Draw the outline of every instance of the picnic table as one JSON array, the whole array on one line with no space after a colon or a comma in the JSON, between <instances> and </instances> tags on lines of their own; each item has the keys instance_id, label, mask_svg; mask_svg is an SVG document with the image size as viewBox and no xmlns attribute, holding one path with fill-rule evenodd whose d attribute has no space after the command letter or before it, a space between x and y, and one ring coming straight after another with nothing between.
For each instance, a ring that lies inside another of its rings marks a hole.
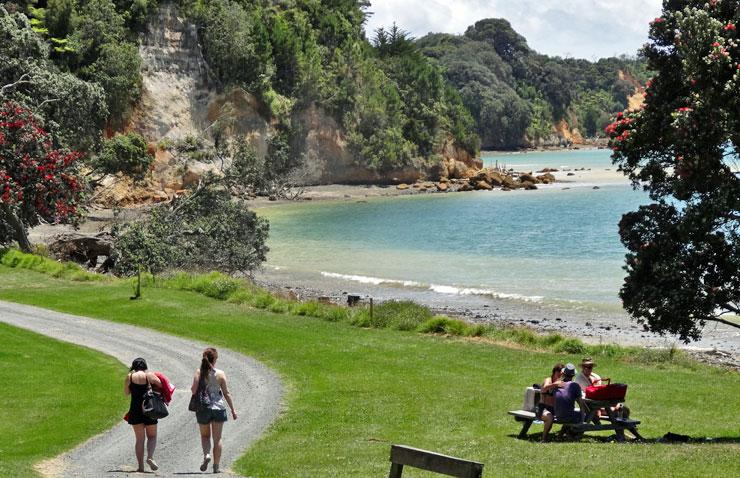
<instances>
[{"instance_id":1,"label":"picnic table","mask_svg":"<svg viewBox=\"0 0 740 478\"><path fill-rule=\"evenodd\" d=\"M625 430L629 431L636 439L643 440L636 427L642 422L638 420L617 417L619 416L611 409L623 401L621 400L600 400L582 399L587 408L584 412L584 420L580 423L562 423L555 419L553 423L562 425L561 433L567 433L576 438L580 438L585 432L611 430L615 432L617 441L625 441ZM526 438L531 425L538 421L533 410L515 410L507 412L523 425L518 437L522 439ZM539 391L535 395L535 404L539 402ZM600 410L605 410L606 416L600 414Z\"/></svg>"}]
</instances>

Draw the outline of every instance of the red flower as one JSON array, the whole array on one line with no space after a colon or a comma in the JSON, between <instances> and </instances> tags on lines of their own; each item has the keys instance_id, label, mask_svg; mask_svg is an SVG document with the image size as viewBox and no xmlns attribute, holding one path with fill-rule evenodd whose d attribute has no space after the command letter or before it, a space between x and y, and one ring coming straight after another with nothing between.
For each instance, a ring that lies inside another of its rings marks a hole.
<instances>
[{"instance_id":1,"label":"red flower","mask_svg":"<svg viewBox=\"0 0 740 478\"><path fill-rule=\"evenodd\" d=\"M712 45L712 47L720 47L721 45L720 43L715 41Z\"/></svg>"},{"instance_id":2,"label":"red flower","mask_svg":"<svg viewBox=\"0 0 740 478\"><path fill-rule=\"evenodd\" d=\"M724 28L725 31L734 31L736 30L736 26L732 23L728 23Z\"/></svg>"},{"instance_id":3,"label":"red flower","mask_svg":"<svg viewBox=\"0 0 740 478\"><path fill-rule=\"evenodd\" d=\"M661 17L656 17L653 22L655 24L659 24L665 22L665 19Z\"/></svg>"}]
</instances>

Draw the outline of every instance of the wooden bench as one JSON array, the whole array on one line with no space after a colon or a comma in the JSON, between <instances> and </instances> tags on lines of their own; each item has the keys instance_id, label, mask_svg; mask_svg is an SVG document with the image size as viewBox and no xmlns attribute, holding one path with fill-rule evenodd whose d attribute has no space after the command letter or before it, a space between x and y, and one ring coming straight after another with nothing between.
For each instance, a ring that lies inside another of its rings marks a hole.
<instances>
[{"instance_id":1,"label":"wooden bench","mask_svg":"<svg viewBox=\"0 0 740 478\"><path fill-rule=\"evenodd\" d=\"M460 478L482 478L483 464L415 448L401 445L392 445L390 457L391 466L389 478L401 478L404 466L408 466L449 476Z\"/></svg>"},{"instance_id":2,"label":"wooden bench","mask_svg":"<svg viewBox=\"0 0 740 478\"><path fill-rule=\"evenodd\" d=\"M627 419L622 419L614 417L598 417L593 413L589 413L583 423L562 423L555 419L553 423L562 425L564 431L574 436L579 437L584 433L590 431L615 430L618 441L624 441L624 430L628 430L638 439L642 439L637 430L637 426L641 423L639 420ZM522 428L517 438L525 439L531 426L537 419L534 412L523 410L515 410L507 412L518 421L523 422ZM600 402L593 402L597 404Z\"/></svg>"}]
</instances>

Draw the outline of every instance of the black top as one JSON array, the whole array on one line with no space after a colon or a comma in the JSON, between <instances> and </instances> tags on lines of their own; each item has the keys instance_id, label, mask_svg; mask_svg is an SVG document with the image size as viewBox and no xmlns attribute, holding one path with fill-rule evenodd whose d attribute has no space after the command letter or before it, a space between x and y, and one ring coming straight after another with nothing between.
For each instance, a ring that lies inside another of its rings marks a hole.
<instances>
[{"instance_id":1,"label":"black top","mask_svg":"<svg viewBox=\"0 0 740 478\"><path fill-rule=\"evenodd\" d=\"M149 418L143 415L142 408L144 396L150 386L147 377L147 383L143 384L136 384L131 379L129 386L131 397L130 406L128 414L128 423L132 425L140 424L149 425L157 424L157 420Z\"/></svg>"}]
</instances>

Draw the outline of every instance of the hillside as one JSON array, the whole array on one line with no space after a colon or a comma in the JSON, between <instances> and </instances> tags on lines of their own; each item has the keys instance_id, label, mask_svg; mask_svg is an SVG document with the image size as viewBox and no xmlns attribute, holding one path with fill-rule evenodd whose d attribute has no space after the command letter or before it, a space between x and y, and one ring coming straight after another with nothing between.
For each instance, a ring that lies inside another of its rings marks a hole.
<instances>
[{"instance_id":1,"label":"hillside","mask_svg":"<svg viewBox=\"0 0 740 478\"><path fill-rule=\"evenodd\" d=\"M483 148L488 149L514 149L522 147L558 146L583 142L583 138L602 137L604 128L616 112L639 105L642 86L649 78L644 60L625 57L602 59L594 63L586 60L566 59L538 54L529 47L525 38L516 32L505 19L483 19L470 26L463 35L430 34L415 42L423 52L443 68L445 76L459 91L465 105L474 117Z\"/></svg>"},{"instance_id":2,"label":"hillside","mask_svg":"<svg viewBox=\"0 0 740 478\"><path fill-rule=\"evenodd\" d=\"M395 26L370 33L364 31L367 2L348 0L317 2L307 0L262 2L235 0L26 0L19 3L0 3L0 24L5 44L0 50L0 84L14 86L3 90L3 97L33 109L63 146L80 150L109 177L97 183L110 186L112 174L143 176L143 168L154 171L144 179L145 189L158 191L153 198L163 200L214 166L213 157L229 157L226 145L246 139L258 159L259 174L289 174L290 182L303 184L412 182L420 178L457 177L480 167L479 150L575 144L598 134L614 112L639 102L639 86L646 75L642 61L611 58L596 63L538 55L503 19L481 20L461 35L431 34L417 41ZM107 201L140 200L127 181L106 192ZM103 138L128 133L124 149L134 159L118 158L121 146ZM133 148L148 142L148 152Z\"/></svg>"}]
</instances>

